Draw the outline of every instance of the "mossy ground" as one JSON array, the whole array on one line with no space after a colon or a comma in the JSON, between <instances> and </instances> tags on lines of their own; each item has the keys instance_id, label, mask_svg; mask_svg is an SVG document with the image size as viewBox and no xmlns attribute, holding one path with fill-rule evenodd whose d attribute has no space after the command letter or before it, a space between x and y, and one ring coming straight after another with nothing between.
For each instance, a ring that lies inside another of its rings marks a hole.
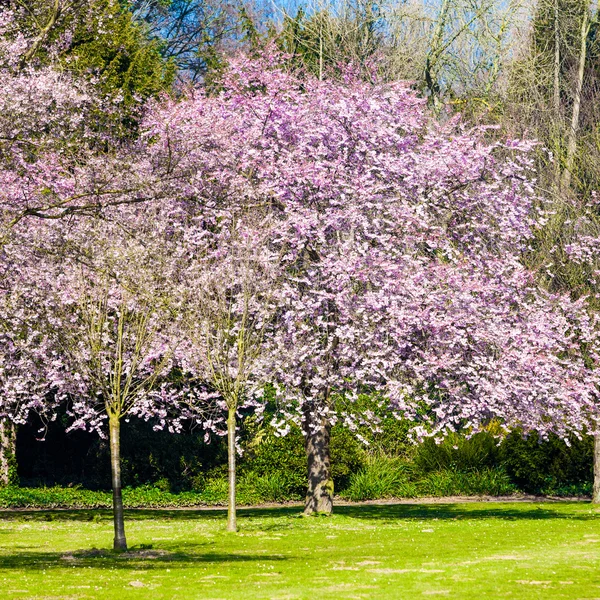
<instances>
[{"instance_id":1,"label":"mossy ground","mask_svg":"<svg viewBox=\"0 0 600 600\"><path fill-rule=\"evenodd\" d=\"M223 510L140 510L127 512L128 553L116 554L111 551L112 526L110 512L101 510L17 512L0 512L0 598L219 599L423 598L430 596L462 599L499 598L600 598L600 510L585 502L531 503L527 502L365 505L337 507L334 517L301 518L297 507L240 510L238 534L226 534Z\"/></svg>"}]
</instances>

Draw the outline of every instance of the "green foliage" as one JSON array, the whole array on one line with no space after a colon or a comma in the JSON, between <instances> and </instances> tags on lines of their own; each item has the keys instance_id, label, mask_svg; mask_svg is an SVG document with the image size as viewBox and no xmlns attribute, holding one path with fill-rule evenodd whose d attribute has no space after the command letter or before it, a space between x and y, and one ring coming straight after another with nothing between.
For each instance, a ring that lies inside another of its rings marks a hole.
<instances>
[{"instance_id":1,"label":"green foliage","mask_svg":"<svg viewBox=\"0 0 600 600\"><path fill-rule=\"evenodd\" d=\"M269 477L278 477L280 481L285 481L285 485L291 494L298 496L304 496L306 489L306 457L304 447L304 439L299 428L293 426L289 433L284 437L276 436L270 428L260 428L249 432L250 439L246 447L245 452L239 463L239 470L240 478Z\"/></svg>"},{"instance_id":2,"label":"green foliage","mask_svg":"<svg viewBox=\"0 0 600 600\"><path fill-rule=\"evenodd\" d=\"M432 496L436 497L457 495L470 496L487 495L494 496L515 494L518 490L503 469L486 467L462 472L447 468L439 470L420 471L414 463L408 463L401 459L382 456L371 456L363 469L352 475L348 488L342 493L342 497L354 501L358 501L391 498L410 498L420 496Z\"/></svg>"},{"instance_id":3,"label":"green foliage","mask_svg":"<svg viewBox=\"0 0 600 600\"><path fill-rule=\"evenodd\" d=\"M0 508L71 508L112 508L112 492L88 490L78 487L58 487L22 488L11 486L0 488ZM228 483L227 478L212 478L207 481L201 490L172 493L161 485L133 487L124 488L123 493L124 508L196 507L205 506L223 506L227 505ZM237 500L239 505L253 505L271 502L297 501L302 498L294 492L290 482L280 473L269 475L258 475L247 473L238 481Z\"/></svg>"},{"instance_id":4,"label":"green foliage","mask_svg":"<svg viewBox=\"0 0 600 600\"><path fill-rule=\"evenodd\" d=\"M362 445L351 432L340 424L336 424L332 429L330 445L331 465L331 474L334 484L334 489L339 490L344 489L348 485L351 475L359 470L365 463L366 458L364 448Z\"/></svg>"},{"instance_id":5,"label":"green foliage","mask_svg":"<svg viewBox=\"0 0 600 600\"><path fill-rule=\"evenodd\" d=\"M512 481L524 492L552 495L570 495L589 494L591 490L593 454L593 439L587 436L580 440L572 438L569 446L555 436L551 436L547 441L541 441L535 433L524 439L517 431L505 438L500 448L500 457Z\"/></svg>"},{"instance_id":6,"label":"green foliage","mask_svg":"<svg viewBox=\"0 0 600 600\"><path fill-rule=\"evenodd\" d=\"M148 38L127 7L114 0L96 0L91 11L79 13L74 19L72 43L63 58L65 65L74 72L97 79L98 87L108 96L121 98L127 108L170 87L175 75L174 66L168 61L163 60L158 42Z\"/></svg>"},{"instance_id":7,"label":"green foliage","mask_svg":"<svg viewBox=\"0 0 600 600\"><path fill-rule=\"evenodd\" d=\"M364 467L350 477L349 485L341 494L343 498L353 501L360 501L390 498L415 497L417 493L415 484L410 481L410 465L398 458L390 458L383 456L371 456L367 461Z\"/></svg>"},{"instance_id":8,"label":"green foliage","mask_svg":"<svg viewBox=\"0 0 600 600\"><path fill-rule=\"evenodd\" d=\"M418 481L416 485L417 495L438 497L459 495L464 496L478 496L482 495L497 496L511 495L518 491L517 487L511 482L509 477L503 469L484 468L480 470L474 470L467 472L448 470L428 473L425 479Z\"/></svg>"},{"instance_id":9,"label":"green foliage","mask_svg":"<svg viewBox=\"0 0 600 600\"><path fill-rule=\"evenodd\" d=\"M253 501L248 501L243 503L248 504L270 502L284 502L301 500L304 494L305 485L299 486L296 478L281 471L276 471L272 473L257 474L250 472L245 473L239 484L239 494L240 498L256 499Z\"/></svg>"},{"instance_id":10,"label":"green foliage","mask_svg":"<svg viewBox=\"0 0 600 600\"><path fill-rule=\"evenodd\" d=\"M115 0L96 0L92 11L78 14L73 23L72 43L62 57L63 64L71 71L92 81L101 96L108 98L121 108L113 117L108 111L97 115L99 126L116 125L121 127L123 136L135 129L140 107L146 99L158 96L160 92L170 89L175 77L175 67L172 61L163 59L159 42L148 37L139 23L135 21L127 6Z\"/></svg>"},{"instance_id":11,"label":"green foliage","mask_svg":"<svg viewBox=\"0 0 600 600\"><path fill-rule=\"evenodd\" d=\"M261 428L254 430L250 424L246 434L249 438L245 453L239 463L239 471L241 478L250 472L253 476L273 478L288 490L288 498L305 496L306 488L306 458L303 436L299 428L294 426L286 436L278 436L269 428ZM332 428L330 447L332 476L335 489L342 489L347 486L351 474L357 471L364 463L364 450L354 435L341 425L337 425Z\"/></svg>"},{"instance_id":12,"label":"green foliage","mask_svg":"<svg viewBox=\"0 0 600 600\"><path fill-rule=\"evenodd\" d=\"M0 489L0 507L5 508L62 508L66 507L89 508L109 508L112 504L112 496L106 492L100 492L75 488L63 488L59 487L45 488L28 488L7 487Z\"/></svg>"},{"instance_id":13,"label":"green foliage","mask_svg":"<svg viewBox=\"0 0 600 600\"><path fill-rule=\"evenodd\" d=\"M414 458L415 467L423 473L434 471L444 471L448 470L466 472L497 466L499 452L496 439L488 433L482 432L469 438L455 433L451 434L440 443L430 437L417 447Z\"/></svg>"},{"instance_id":14,"label":"green foliage","mask_svg":"<svg viewBox=\"0 0 600 600\"><path fill-rule=\"evenodd\" d=\"M351 500L428 495L504 495L517 491L561 496L590 495L592 480L592 439L572 440L570 447L554 437L542 442L534 435L524 440L517 431L501 442L489 433L480 433L468 439L455 433L438 445L432 439L413 447L405 436L409 425L377 407L377 399L361 396L361 410L373 410L381 420L376 433L364 426L358 431L369 443L365 446L349 431L339 424L332 428L331 445L332 472L336 494ZM122 425L123 482L137 502L163 506L225 504L227 497L227 465L225 439L217 438L207 445L195 430L176 435L161 431L153 431L152 424L135 419ZM84 506L88 505L76 487L108 490L110 483L108 444L95 435L77 431L65 435L63 419L59 416L57 422L49 423L45 443L35 442L39 423L19 427L17 454L20 462L20 478L25 486L48 486L54 495L65 489L66 499L36 500L35 490L15 493L16 506L43 505L72 505L73 497ZM303 435L294 426L286 437L277 437L271 428L248 419L241 429L243 453L238 462L238 501L243 505L301 500L306 493L306 460ZM92 504L99 497L90 495ZM54 489L55 483L66 487Z\"/></svg>"}]
</instances>

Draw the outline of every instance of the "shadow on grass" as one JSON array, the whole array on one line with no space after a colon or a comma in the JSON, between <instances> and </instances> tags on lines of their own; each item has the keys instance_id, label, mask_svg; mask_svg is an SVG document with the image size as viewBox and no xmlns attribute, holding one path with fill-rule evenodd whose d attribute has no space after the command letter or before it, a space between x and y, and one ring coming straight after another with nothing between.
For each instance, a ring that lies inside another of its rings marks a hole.
<instances>
[{"instance_id":1,"label":"shadow on grass","mask_svg":"<svg viewBox=\"0 0 600 600\"><path fill-rule=\"evenodd\" d=\"M488 520L492 519L511 520L547 520L551 519L587 521L600 519L600 514L589 510L585 512L580 511L587 505L577 502L577 511L565 509L569 506L562 503L555 505L547 504L543 506L527 504L514 505L493 504L489 503L483 507L479 504L419 504L371 505L338 507L335 513L351 518L378 521L417 520Z\"/></svg>"},{"instance_id":2,"label":"shadow on grass","mask_svg":"<svg viewBox=\"0 0 600 600\"><path fill-rule=\"evenodd\" d=\"M515 520L532 520L551 519L587 521L600 519L600 512L596 513L588 502L558 503L546 503L542 506L533 503L505 504L483 503L412 504L366 505L338 506L334 508L334 516L376 521L423 520L481 520L492 519ZM78 510L34 510L0 511L0 522L21 521L39 521L108 522L112 520L112 511L104 509L82 509ZM226 518L226 509L179 509L175 510L163 509L126 509L126 520L131 521L157 520L174 522L193 520L221 522ZM237 511L242 525L244 520L300 517L302 509L297 506L262 508L244 508ZM277 526L262 522L259 528L265 531Z\"/></svg>"},{"instance_id":3,"label":"shadow on grass","mask_svg":"<svg viewBox=\"0 0 600 600\"><path fill-rule=\"evenodd\" d=\"M186 545L182 551L181 546L176 551L169 551L162 549L139 549L133 548L124 553L107 550L94 549L69 552L50 552L18 551L10 555L0 557L0 569L29 569L33 570L59 568L69 568L74 567L81 568L155 570L179 567L190 567L205 564L218 564L224 566L240 563L255 562L273 562L287 560L282 555L248 554L202 552L200 547L198 553L193 551L194 545Z\"/></svg>"},{"instance_id":4,"label":"shadow on grass","mask_svg":"<svg viewBox=\"0 0 600 600\"><path fill-rule=\"evenodd\" d=\"M4 521L35 521L42 522L65 521L97 522L112 521L113 515L112 510L106 509L32 509L0 510L0 524ZM227 508L203 509L125 509L125 519L138 521L149 520L178 521L194 520L209 521L221 521L227 516ZM262 508L246 508L238 509L238 517L242 519L249 518L274 518L300 515L302 509L297 506L286 506L284 507Z\"/></svg>"}]
</instances>

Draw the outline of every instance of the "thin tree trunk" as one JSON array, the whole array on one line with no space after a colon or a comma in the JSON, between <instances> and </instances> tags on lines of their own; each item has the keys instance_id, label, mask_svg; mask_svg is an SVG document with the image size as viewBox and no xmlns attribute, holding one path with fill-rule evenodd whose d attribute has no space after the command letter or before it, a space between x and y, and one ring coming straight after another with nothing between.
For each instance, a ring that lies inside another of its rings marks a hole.
<instances>
[{"instance_id":1,"label":"thin tree trunk","mask_svg":"<svg viewBox=\"0 0 600 600\"><path fill-rule=\"evenodd\" d=\"M127 551L127 544L125 534L121 478L120 455L120 419L115 416L109 416L109 430L112 480L113 498L114 529L115 533L114 542L114 550Z\"/></svg>"},{"instance_id":2,"label":"thin tree trunk","mask_svg":"<svg viewBox=\"0 0 600 600\"><path fill-rule=\"evenodd\" d=\"M560 191L562 164L562 136L563 134L561 120L560 89L560 25L559 0L554 0L554 53L553 76L553 127L556 137L556 148L554 166L554 183L556 191Z\"/></svg>"},{"instance_id":3,"label":"thin tree trunk","mask_svg":"<svg viewBox=\"0 0 600 600\"><path fill-rule=\"evenodd\" d=\"M306 405L304 411L304 420L303 424L305 436L305 446L307 458L308 484L304 513L305 515L322 514L331 514L333 509L333 481L331 477L330 458L330 438L331 426L329 420L313 415L311 405Z\"/></svg>"},{"instance_id":4,"label":"thin tree trunk","mask_svg":"<svg viewBox=\"0 0 600 600\"><path fill-rule=\"evenodd\" d=\"M429 50L426 57L426 62L424 72L424 78L428 89L430 93L429 101L435 105L438 101L439 87L439 82L437 81L436 66L442 51L443 37L447 22L450 6L450 0L442 0L440 10L433 34Z\"/></svg>"},{"instance_id":5,"label":"thin tree trunk","mask_svg":"<svg viewBox=\"0 0 600 600\"><path fill-rule=\"evenodd\" d=\"M14 422L8 418L0 419L0 485L5 486L18 484L18 479L16 469L16 428Z\"/></svg>"},{"instance_id":6,"label":"thin tree trunk","mask_svg":"<svg viewBox=\"0 0 600 600\"><path fill-rule=\"evenodd\" d=\"M598 434L594 436L594 471L593 488L592 503L600 503L600 435Z\"/></svg>"},{"instance_id":7,"label":"thin tree trunk","mask_svg":"<svg viewBox=\"0 0 600 600\"><path fill-rule=\"evenodd\" d=\"M237 531L236 498L236 448L235 444L236 428L236 408L228 408L227 428L228 436L228 478L229 482L228 499L228 510L227 531L233 532Z\"/></svg>"},{"instance_id":8,"label":"thin tree trunk","mask_svg":"<svg viewBox=\"0 0 600 600\"><path fill-rule=\"evenodd\" d=\"M560 36L559 23L560 25L559 5L558 7L559 0L554 0L554 63L553 68L553 98L554 118L558 120L560 115Z\"/></svg>"},{"instance_id":9,"label":"thin tree trunk","mask_svg":"<svg viewBox=\"0 0 600 600\"><path fill-rule=\"evenodd\" d=\"M586 6L582 16L581 39L578 73L575 88L575 93L571 121L567 137L567 152L565 168L562 175L561 186L562 190L567 190L570 186L577 144L577 134L579 126L579 119L584 75L585 69L587 50L587 39L589 28L588 7Z\"/></svg>"}]
</instances>

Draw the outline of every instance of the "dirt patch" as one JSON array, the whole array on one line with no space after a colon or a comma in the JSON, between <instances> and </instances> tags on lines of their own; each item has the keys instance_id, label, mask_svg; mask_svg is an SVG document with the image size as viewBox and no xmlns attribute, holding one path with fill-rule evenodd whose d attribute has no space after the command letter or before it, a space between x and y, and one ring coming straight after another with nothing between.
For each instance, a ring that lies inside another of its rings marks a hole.
<instances>
[{"instance_id":1,"label":"dirt patch","mask_svg":"<svg viewBox=\"0 0 600 600\"><path fill-rule=\"evenodd\" d=\"M404 569L382 568L376 569L368 569L368 572L376 574L389 574L412 573L443 573L446 571L441 569L422 569L424 568L416 569Z\"/></svg>"},{"instance_id":2,"label":"dirt patch","mask_svg":"<svg viewBox=\"0 0 600 600\"><path fill-rule=\"evenodd\" d=\"M127 558L136 558L153 559L162 558L172 553L163 550L157 549L133 549L129 551L122 553L120 556Z\"/></svg>"}]
</instances>

